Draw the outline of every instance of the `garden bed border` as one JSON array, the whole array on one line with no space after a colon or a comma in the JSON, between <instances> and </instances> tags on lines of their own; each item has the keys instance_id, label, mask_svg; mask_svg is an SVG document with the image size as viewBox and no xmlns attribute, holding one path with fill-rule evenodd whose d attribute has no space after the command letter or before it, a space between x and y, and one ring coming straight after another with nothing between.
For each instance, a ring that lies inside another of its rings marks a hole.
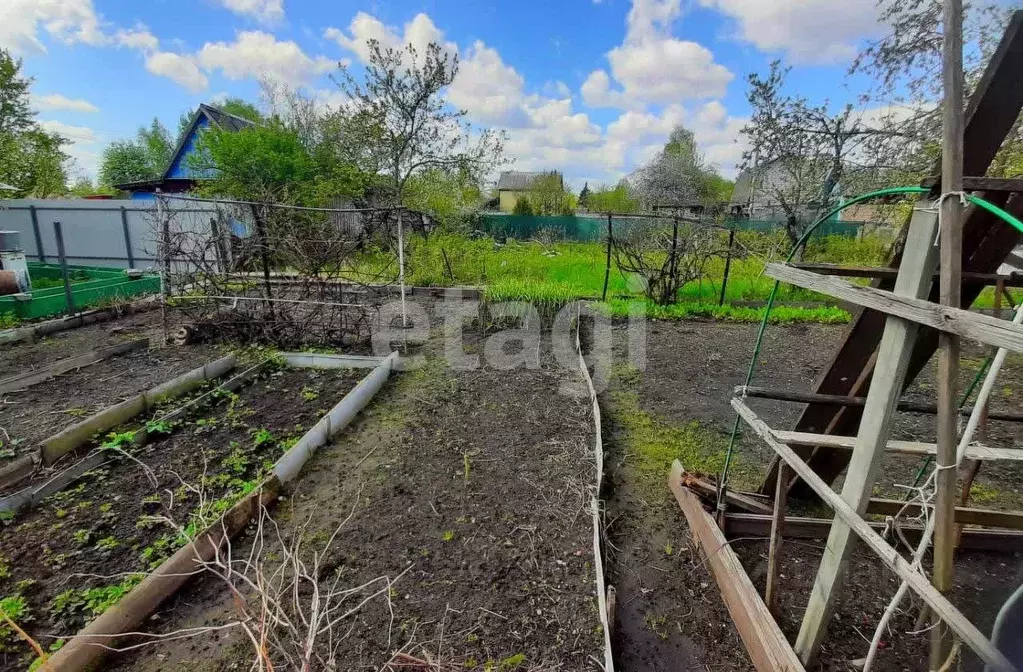
<instances>
[{"instance_id":1,"label":"garden bed border","mask_svg":"<svg viewBox=\"0 0 1023 672\"><path fill-rule=\"evenodd\" d=\"M347 427L359 411L367 405L397 367L400 355L394 352L384 359L369 373L283 456L278 460L270 474L259 486L152 572L119 601L68 640L65 646L47 659L48 666L63 672L82 672L93 668L109 650L111 645L127 633L134 631L166 600L175 594L196 572L195 565L210 560L225 542L235 536L266 507L274 502L282 486L295 478L313 453L333 436Z\"/></svg>"},{"instance_id":2,"label":"garden bed border","mask_svg":"<svg viewBox=\"0 0 1023 672\"><path fill-rule=\"evenodd\" d=\"M0 345L13 344L25 341L33 341L40 337L89 325L94 323L116 319L124 314L134 314L146 312L158 308L160 304L159 297L151 296L132 302L110 307L99 308L81 312L75 315L46 321L35 324L0 331Z\"/></svg>"},{"instance_id":3,"label":"garden bed border","mask_svg":"<svg viewBox=\"0 0 1023 672\"><path fill-rule=\"evenodd\" d=\"M42 441L36 451L19 457L0 467L0 487L8 487L27 477L41 464L49 465L82 445L98 433L108 430L152 408L161 401L184 394L206 381L220 377L235 367L236 359L234 355L228 355L199 367L117 404L107 407L85 420L70 426Z\"/></svg>"},{"instance_id":4,"label":"garden bed border","mask_svg":"<svg viewBox=\"0 0 1023 672\"><path fill-rule=\"evenodd\" d=\"M116 356L129 353L149 347L150 343L150 338L143 338L129 341L102 348L96 348L77 355L56 361L44 367L31 370L0 380L0 394L24 390L32 386L68 372L86 367Z\"/></svg>"},{"instance_id":5,"label":"garden bed border","mask_svg":"<svg viewBox=\"0 0 1023 672\"><path fill-rule=\"evenodd\" d=\"M601 525L601 508L600 501L603 477L604 457L602 437L602 426L601 413L597 394L582 350L580 337L581 323L579 308L576 317L574 345L581 374L586 384L591 405L594 428L594 453L596 465L596 480L591 502L595 578L599 617L603 631L604 649L604 672L614 672L613 654L610 621L614 618L608 605L607 589L603 561Z\"/></svg>"}]
</instances>

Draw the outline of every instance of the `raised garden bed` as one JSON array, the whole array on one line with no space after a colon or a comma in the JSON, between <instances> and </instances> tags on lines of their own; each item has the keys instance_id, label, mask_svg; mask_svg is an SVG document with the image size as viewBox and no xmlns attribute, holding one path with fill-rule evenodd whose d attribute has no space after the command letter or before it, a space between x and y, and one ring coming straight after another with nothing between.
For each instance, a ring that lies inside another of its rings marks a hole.
<instances>
[{"instance_id":1,"label":"raised garden bed","mask_svg":"<svg viewBox=\"0 0 1023 672\"><path fill-rule=\"evenodd\" d=\"M39 442L90 416L99 410L144 391L215 358L214 350L208 346L166 348L136 351L102 361L82 369L74 370L24 389L0 395L0 425L8 436L0 438L5 442L2 462L37 449Z\"/></svg>"},{"instance_id":2,"label":"raised garden bed","mask_svg":"<svg viewBox=\"0 0 1023 672\"><path fill-rule=\"evenodd\" d=\"M119 300L148 293L157 293L160 289L160 276L150 274L139 277L129 277L123 270L85 266L69 266L72 298L76 310L82 310L100 303ZM6 296L0 297L0 315L8 314L23 320L33 319L69 312L61 267L53 264L29 263L29 274L33 281L33 288L29 295Z\"/></svg>"},{"instance_id":3,"label":"raised garden bed","mask_svg":"<svg viewBox=\"0 0 1023 672\"><path fill-rule=\"evenodd\" d=\"M192 415L176 426L150 427L150 443L142 449L132 449L125 434L116 432L109 442L129 452L134 460L109 449L109 461L35 508L5 521L0 537L0 550L6 573L3 594L21 607L20 623L45 646L56 645L60 635L69 635L113 604L199 530L229 508L232 503L256 487L273 462L359 381L366 372L346 370L315 371L283 368L267 373L234 394L226 392L215 405ZM3 631L0 670L23 669L33 658L10 631Z\"/></svg>"},{"instance_id":4,"label":"raised garden bed","mask_svg":"<svg viewBox=\"0 0 1023 672\"><path fill-rule=\"evenodd\" d=\"M603 667L604 647L596 592L590 500L595 474L593 417L579 372L556 368L546 355L541 369L453 371L438 358L430 358L425 369L405 372L346 433L312 459L287 501L279 503L275 518L288 545L301 536L311 556L344 521L323 561L329 575L352 587L385 575L395 581L388 597L376 597L343 623L330 660L339 669L379 669L387 664L406 669L526 670L531 669L597 670ZM242 632L226 630L184 641L157 643L121 655L112 669L217 669L249 665L253 651ZM207 578L194 584L164 610L153 626L157 632L222 624L235 619L231 599L220 582ZM236 555L248 553L249 543L236 543Z\"/></svg>"}]
</instances>

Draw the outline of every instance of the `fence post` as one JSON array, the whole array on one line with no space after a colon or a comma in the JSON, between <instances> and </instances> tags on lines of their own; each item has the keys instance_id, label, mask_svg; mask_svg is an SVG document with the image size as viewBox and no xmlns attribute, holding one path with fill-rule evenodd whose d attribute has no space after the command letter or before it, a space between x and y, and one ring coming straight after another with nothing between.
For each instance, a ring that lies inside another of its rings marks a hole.
<instances>
[{"instance_id":1,"label":"fence post","mask_svg":"<svg viewBox=\"0 0 1023 672\"><path fill-rule=\"evenodd\" d=\"M46 259L38 219L37 210L35 205L28 206L29 207L35 240L37 247L37 256L40 262L46 263Z\"/></svg>"},{"instance_id":2,"label":"fence post","mask_svg":"<svg viewBox=\"0 0 1023 672\"><path fill-rule=\"evenodd\" d=\"M728 279L730 270L731 254L734 242L735 234L735 228L730 228L728 247L726 254L726 259L719 301L719 306L723 305L725 298Z\"/></svg>"},{"instance_id":3,"label":"fence post","mask_svg":"<svg viewBox=\"0 0 1023 672\"><path fill-rule=\"evenodd\" d=\"M608 223L606 257L605 275L602 294L602 301L606 301L608 288L611 263L612 245L613 238L612 219L612 214L608 212Z\"/></svg>"},{"instance_id":4,"label":"fence post","mask_svg":"<svg viewBox=\"0 0 1023 672\"><path fill-rule=\"evenodd\" d=\"M127 219L126 208L122 205L120 209L123 232L128 263L130 269L134 269L135 265L132 247L132 243Z\"/></svg>"},{"instance_id":5,"label":"fence post","mask_svg":"<svg viewBox=\"0 0 1023 672\"><path fill-rule=\"evenodd\" d=\"M59 261L62 273L68 313L73 316L77 311L75 307L67 263L61 224L59 221L54 221L53 224L58 253Z\"/></svg>"}]
</instances>

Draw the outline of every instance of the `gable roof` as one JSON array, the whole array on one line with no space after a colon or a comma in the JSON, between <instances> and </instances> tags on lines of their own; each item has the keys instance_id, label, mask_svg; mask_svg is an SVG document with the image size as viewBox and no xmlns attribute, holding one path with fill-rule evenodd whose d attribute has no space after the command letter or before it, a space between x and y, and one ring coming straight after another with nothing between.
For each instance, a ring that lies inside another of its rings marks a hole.
<instances>
[{"instance_id":1,"label":"gable roof","mask_svg":"<svg viewBox=\"0 0 1023 672\"><path fill-rule=\"evenodd\" d=\"M497 190L526 191L532 189L533 182L538 178L553 174L563 181L562 175L556 171L533 172L511 171L506 171L501 173L498 182Z\"/></svg>"},{"instance_id":2,"label":"gable roof","mask_svg":"<svg viewBox=\"0 0 1023 672\"><path fill-rule=\"evenodd\" d=\"M228 131L235 132L256 125L252 121L206 104L200 104L198 109L193 115L188 129L182 134L167 166L162 175L162 179L169 179L171 171L190 137L194 134L201 119L205 118L211 124Z\"/></svg>"}]
</instances>

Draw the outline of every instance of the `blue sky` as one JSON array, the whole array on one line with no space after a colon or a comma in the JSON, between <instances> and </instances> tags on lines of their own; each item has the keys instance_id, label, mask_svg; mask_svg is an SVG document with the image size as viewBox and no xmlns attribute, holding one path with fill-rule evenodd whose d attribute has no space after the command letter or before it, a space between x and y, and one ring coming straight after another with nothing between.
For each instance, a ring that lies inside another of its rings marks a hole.
<instances>
[{"instance_id":1,"label":"blue sky","mask_svg":"<svg viewBox=\"0 0 1023 672\"><path fill-rule=\"evenodd\" d=\"M41 122L75 141L72 152L82 172L93 176L104 144L129 135L156 115L173 130L182 111L231 95L258 101L260 77L268 76L300 89L327 105L338 103L338 94L327 74L342 60L358 68L365 55L365 40L372 36L392 44L438 42L461 59L461 71L448 95L476 124L505 129L509 136L507 151L516 169L561 169L572 184L614 182L653 155L677 122L694 129L709 159L731 176L743 152L738 132L747 113L744 82L748 72L766 70L771 59L782 58L794 66L789 85L812 99L845 102L861 91L865 83L844 76L858 45L878 33L873 0L376 0L3 0L0 4L0 44L24 59L26 72L37 80L32 91Z\"/></svg>"}]
</instances>

